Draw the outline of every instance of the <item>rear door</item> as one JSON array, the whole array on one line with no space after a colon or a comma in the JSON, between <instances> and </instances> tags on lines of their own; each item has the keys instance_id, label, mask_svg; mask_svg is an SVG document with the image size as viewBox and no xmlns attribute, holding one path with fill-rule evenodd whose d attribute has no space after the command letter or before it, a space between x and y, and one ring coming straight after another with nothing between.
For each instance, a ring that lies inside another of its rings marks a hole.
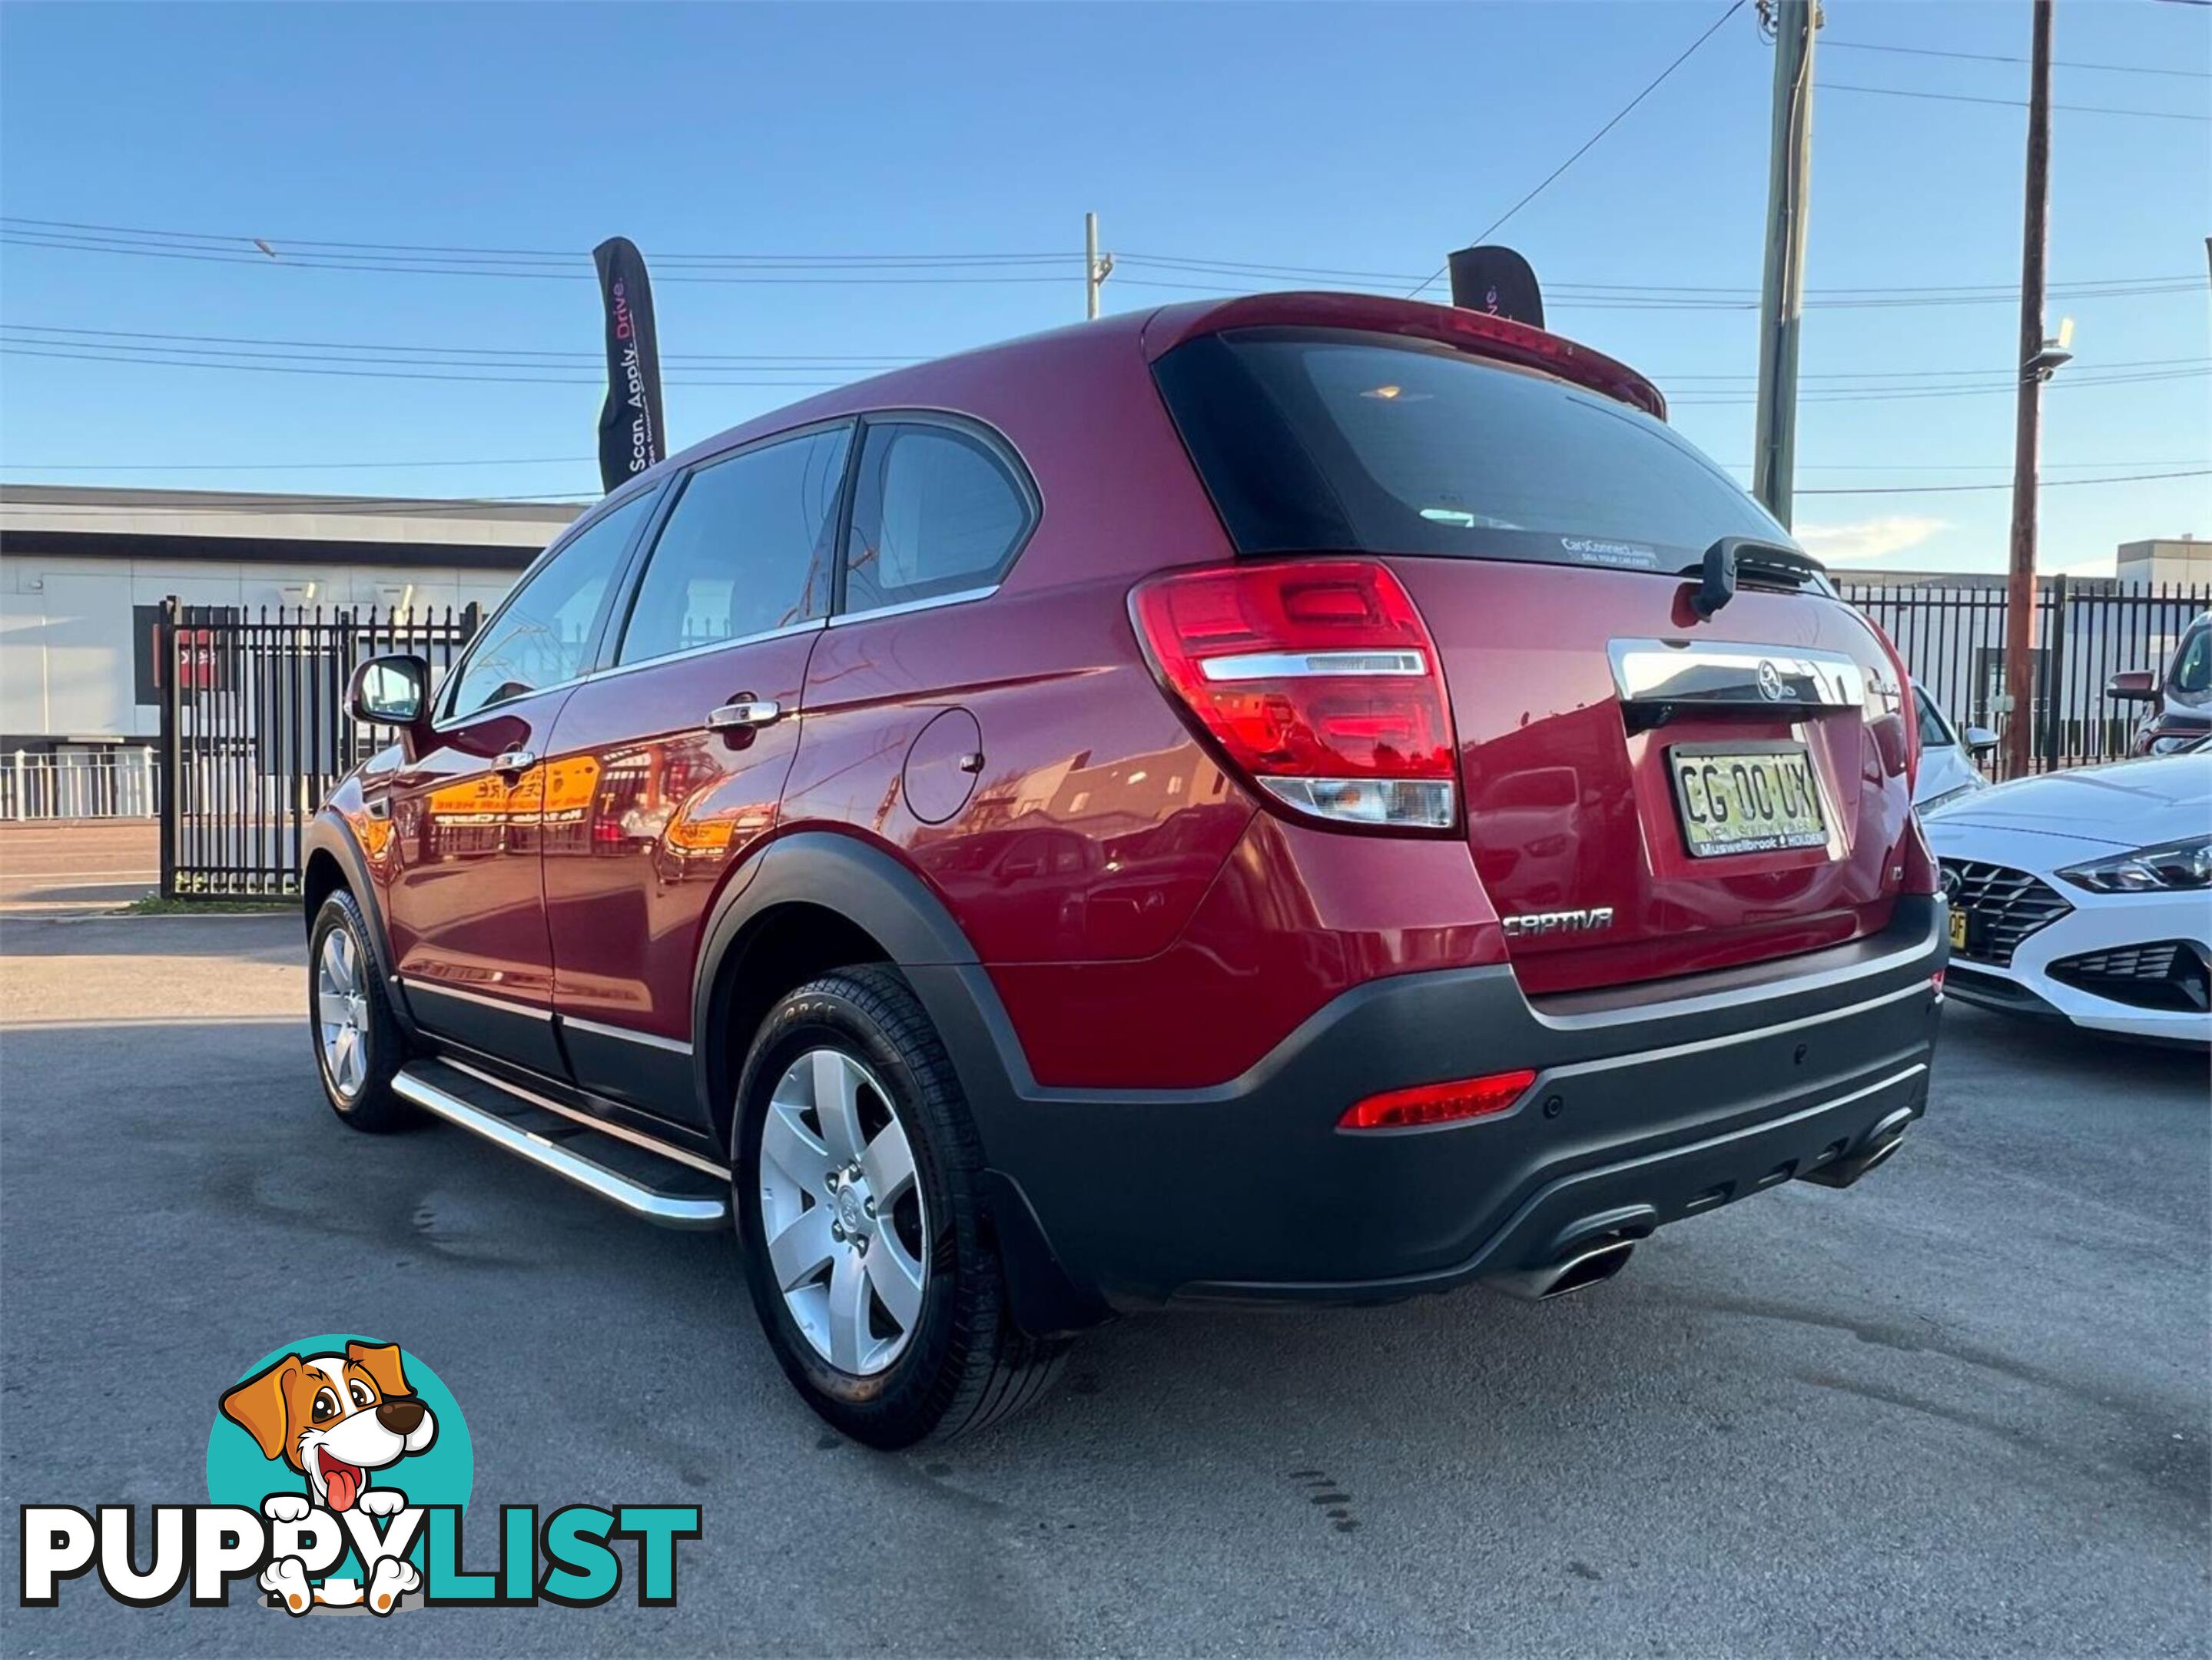
<instances>
[{"instance_id":1,"label":"rear door","mask_svg":"<svg viewBox=\"0 0 2212 1660\"><path fill-rule=\"evenodd\" d=\"M1790 547L1789 537L1744 491L1662 423L1601 392L1446 347L1346 331L1267 329L1206 337L1176 348L1157 365L1163 389L1242 553L1358 551L1384 556L1419 605L1438 646L1456 728L1468 836L1524 987L1542 993L1671 976L1812 949L1875 930L1887 921L1909 813L1902 686L1880 642L1853 611L1785 573L1749 574L1732 599L1708 617L1691 608L1685 576L1723 537Z\"/></svg>"},{"instance_id":2,"label":"rear door","mask_svg":"<svg viewBox=\"0 0 2212 1660\"><path fill-rule=\"evenodd\" d=\"M392 943L411 1012L429 1031L500 1057L557 1075L563 1064L550 1027L552 965L540 877L540 837L550 733L584 669L617 586L617 578L656 492L647 489L601 513L534 567L477 637L442 696L431 743L391 775L384 801L394 829L398 868L385 897Z\"/></svg>"},{"instance_id":3,"label":"rear door","mask_svg":"<svg viewBox=\"0 0 2212 1660\"><path fill-rule=\"evenodd\" d=\"M769 441L696 466L679 483L622 616L610 625L609 665L570 696L551 738L545 787L544 885L562 1039L577 1081L600 1094L699 1131L711 1128L692 1084L691 1019L695 965L709 906L732 884L750 879L751 856L775 827L781 794L799 739L807 660L830 610L833 539L852 431L840 423Z\"/></svg>"}]
</instances>

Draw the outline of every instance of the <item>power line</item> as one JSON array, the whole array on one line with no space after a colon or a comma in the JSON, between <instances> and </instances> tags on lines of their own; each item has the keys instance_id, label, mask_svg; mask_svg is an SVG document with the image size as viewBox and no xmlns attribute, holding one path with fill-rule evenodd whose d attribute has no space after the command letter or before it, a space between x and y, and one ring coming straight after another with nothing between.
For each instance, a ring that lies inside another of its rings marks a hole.
<instances>
[{"instance_id":1,"label":"power line","mask_svg":"<svg viewBox=\"0 0 2212 1660\"><path fill-rule=\"evenodd\" d=\"M2002 374L2011 385L2011 372L1979 368L1960 368L1885 372L1866 371L1832 372L1800 375L1800 380L1948 380ZM2179 368L2212 366L2212 357L2178 359L2119 360L2084 365L2096 371L2154 368ZM1671 375L1649 372L1646 377L1662 386L1688 381L1753 382L1755 374L1691 374Z\"/></svg>"},{"instance_id":2,"label":"power line","mask_svg":"<svg viewBox=\"0 0 2212 1660\"><path fill-rule=\"evenodd\" d=\"M2029 100L1913 89L1867 86L1830 82L1820 83L1820 92L1844 92L2026 108ZM2048 107L2055 111L2171 119L2203 123L2212 122L2212 114L2158 111L2118 106L2083 106L2052 102Z\"/></svg>"},{"instance_id":3,"label":"power line","mask_svg":"<svg viewBox=\"0 0 2212 1660\"><path fill-rule=\"evenodd\" d=\"M1744 0L1733 0L1727 9L1656 77L1540 183L1475 237L1473 243L1481 244L1558 179L1652 93L1743 6ZM1407 298L1417 296L1445 273L1448 262L1410 292Z\"/></svg>"},{"instance_id":4,"label":"power line","mask_svg":"<svg viewBox=\"0 0 2212 1660\"><path fill-rule=\"evenodd\" d=\"M1560 303L1585 308L1675 311L1750 309L1757 301L1753 290L1666 284L1577 283L1557 281L1547 291ZM477 263L466 265L293 259L283 262L296 269L550 280L593 280L588 263L576 255L574 270L501 265L495 251L484 251ZM2003 285L1928 285L1811 290L1810 304L1840 307L1949 305L2012 302L2017 288ZM0 244L27 248L191 259L269 267L269 259L258 252L154 243L98 240L7 229L0 219ZM1323 278L1322 286L1341 286L1341 279L1413 283L1411 274L1142 255L1121 255L1122 263L1157 271L1231 277ZM949 275L872 276L667 272L665 281L772 284L1029 283L1064 282L1061 276L974 274L972 269ZM2117 278L2064 286L2068 297L2135 297L2201 290L2203 277L2187 276ZM1241 294L1253 291L1249 281L1220 284L1128 277L1123 285L1196 293ZM142 234L211 238L211 233ZM725 260L770 256L697 256ZM902 256L853 255L851 261ZM1415 293L1434 281L1434 275L1416 283ZM973 256L976 260L994 260L1015 256Z\"/></svg>"},{"instance_id":5,"label":"power line","mask_svg":"<svg viewBox=\"0 0 2212 1660\"><path fill-rule=\"evenodd\" d=\"M303 350L401 354L438 357L546 360L545 367L604 364L604 350L551 351L526 349L283 339L10 323L0 323L0 332L71 337L69 344L107 340L137 343L185 343L161 349L186 350L188 345L294 348ZM789 354L664 354L663 364L753 366L769 373L835 368L875 370L927 361L915 356L819 356Z\"/></svg>"},{"instance_id":6,"label":"power line","mask_svg":"<svg viewBox=\"0 0 2212 1660\"><path fill-rule=\"evenodd\" d=\"M568 262L590 258L574 250L490 248L453 245L392 244L299 238L257 238L242 234L118 226L0 215L0 224L33 228L42 232L70 231L107 236L213 245L243 253L252 252L259 240L270 241L281 257L289 250L325 250L369 257L393 254L430 256L448 255L471 260L506 259ZM1053 252L1000 253L912 252L815 254L750 252L723 253L657 252L653 263L750 264L817 265L860 265L878 264L1030 264L1080 259L1079 250Z\"/></svg>"},{"instance_id":7,"label":"power line","mask_svg":"<svg viewBox=\"0 0 2212 1660\"><path fill-rule=\"evenodd\" d=\"M1829 487L1798 489L1795 494L1806 496L1922 494L2008 490L2014 489L2011 480L1984 483L1923 485ZM2039 489L2049 489L2212 476L2212 467L2172 471L2150 472L2040 481Z\"/></svg>"},{"instance_id":8,"label":"power line","mask_svg":"<svg viewBox=\"0 0 2212 1660\"><path fill-rule=\"evenodd\" d=\"M98 463L40 464L11 460L10 465L27 471L54 472L315 471L343 470L402 470L434 467L478 468L496 466L581 465L596 464L596 456L466 459L448 458L407 460L296 462L195 463Z\"/></svg>"},{"instance_id":9,"label":"power line","mask_svg":"<svg viewBox=\"0 0 2212 1660\"><path fill-rule=\"evenodd\" d=\"M592 377L431 372L426 368L359 368L352 361L296 358L280 362L233 362L195 357L155 356L116 349L85 348L62 342L28 344L0 341L0 355L70 361L329 376L468 383L604 387L605 375ZM847 383L840 380L787 380L738 378L671 379L668 386L684 387L748 387L801 392L827 389Z\"/></svg>"},{"instance_id":10,"label":"power line","mask_svg":"<svg viewBox=\"0 0 2212 1660\"><path fill-rule=\"evenodd\" d=\"M2017 391L2017 380L2010 376L1993 383L1892 388L1849 387L1816 389L1799 395L1802 403L1887 402L1978 395L2011 395ZM2212 374L2212 368L2188 368L2094 376L2075 374L2051 385L2069 391L2201 379ZM1668 398L1669 409L1739 405L1753 401L1754 393L1714 391Z\"/></svg>"},{"instance_id":11,"label":"power line","mask_svg":"<svg viewBox=\"0 0 2212 1660\"><path fill-rule=\"evenodd\" d=\"M10 246L292 269L585 282L598 280L588 259L579 255L575 270L494 260L472 264L319 257L289 258L273 262L263 255L178 245L138 243L10 230L0 234L0 242ZM1066 280L1059 275L945 275L926 271L878 276L839 274L842 267L807 272L801 268L778 268L780 271L799 271L801 274L655 270L655 283L725 285L860 285L1057 283Z\"/></svg>"},{"instance_id":12,"label":"power line","mask_svg":"<svg viewBox=\"0 0 2212 1660\"><path fill-rule=\"evenodd\" d=\"M1820 51L1868 52L2013 64L2027 64L2030 59L2018 55L1966 52L1888 44L1823 40L1820 43ZM2053 60L2053 67L2099 71L2212 79L2212 71L2166 67L2093 63L2075 60Z\"/></svg>"},{"instance_id":13,"label":"power line","mask_svg":"<svg viewBox=\"0 0 2212 1660\"><path fill-rule=\"evenodd\" d=\"M185 361L210 357L276 358L283 361L473 370L514 368L550 374L562 368L597 367L603 354L586 351L558 352L520 349L286 339L0 323L0 339L15 337L17 344L36 347L156 355L160 361L178 354ZM887 355L862 357L702 354L669 356L663 362L673 367L744 368L765 375L783 375L824 369L876 372L923 361L918 357ZM2001 373L1976 367L1889 371L1854 370L1804 375L1807 380L1859 381L1948 380ZM2097 370L2180 368L2212 363L2212 357L2114 361L2082 366ZM1651 372L1649 377L1663 384L1748 381L1755 377L1741 374ZM756 384L807 386L821 382L763 380Z\"/></svg>"}]
</instances>

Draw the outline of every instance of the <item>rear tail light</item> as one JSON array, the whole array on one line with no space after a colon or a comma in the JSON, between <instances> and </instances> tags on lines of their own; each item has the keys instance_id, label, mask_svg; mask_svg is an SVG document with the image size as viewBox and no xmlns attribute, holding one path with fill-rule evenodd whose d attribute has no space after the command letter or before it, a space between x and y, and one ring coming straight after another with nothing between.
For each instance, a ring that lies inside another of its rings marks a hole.
<instances>
[{"instance_id":1,"label":"rear tail light","mask_svg":"<svg viewBox=\"0 0 2212 1660\"><path fill-rule=\"evenodd\" d=\"M1346 1130L1413 1128L1495 1115L1515 1104L1527 1091L1536 1076L1532 1070L1522 1070L1466 1079L1416 1086L1370 1096L1354 1104L1341 1116L1339 1127Z\"/></svg>"},{"instance_id":2,"label":"rear tail light","mask_svg":"<svg viewBox=\"0 0 2212 1660\"><path fill-rule=\"evenodd\" d=\"M1449 829L1456 822L1456 771L1449 707L1436 647L1411 599L1389 569L1369 561L1332 560L1241 564L1164 575L1138 585L1130 600L1138 635L1161 679L1237 769L1295 811L1328 821L1395 828Z\"/></svg>"}]
</instances>

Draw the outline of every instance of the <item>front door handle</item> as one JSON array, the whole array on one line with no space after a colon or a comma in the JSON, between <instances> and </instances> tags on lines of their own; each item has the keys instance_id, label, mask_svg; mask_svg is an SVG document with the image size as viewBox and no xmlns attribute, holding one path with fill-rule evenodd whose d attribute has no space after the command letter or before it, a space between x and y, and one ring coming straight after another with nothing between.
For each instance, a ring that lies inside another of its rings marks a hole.
<instances>
[{"instance_id":1,"label":"front door handle","mask_svg":"<svg viewBox=\"0 0 2212 1660\"><path fill-rule=\"evenodd\" d=\"M495 757L492 763L492 771L502 775L518 775L526 771L536 764L538 757L534 751L525 749L516 749L506 751Z\"/></svg>"},{"instance_id":2,"label":"front door handle","mask_svg":"<svg viewBox=\"0 0 2212 1660\"><path fill-rule=\"evenodd\" d=\"M772 725L781 718L782 712L780 702L775 700L742 697L713 709L707 717L705 725L709 731L725 732L759 728Z\"/></svg>"}]
</instances>

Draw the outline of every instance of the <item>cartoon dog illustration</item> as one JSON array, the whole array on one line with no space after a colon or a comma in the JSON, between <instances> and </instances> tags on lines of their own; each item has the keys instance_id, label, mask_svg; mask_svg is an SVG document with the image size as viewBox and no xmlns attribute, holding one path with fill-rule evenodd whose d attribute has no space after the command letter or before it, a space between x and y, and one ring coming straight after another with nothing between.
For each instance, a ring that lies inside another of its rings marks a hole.
<instances>
[{"instance_id":1,"label":"cartoon dog illustration","mask_svg":"<svg viewBox=\"0 0 2212 1660\"><path fill-rule=\"evenodd\" d=\"M339 1512L356 1508L373 1517L396 1515L408 1502L398 1488L371 1488L370 1475L431 1447L438 1431L434 1416L406 1384L398 1347L353 1341L343 1354L288 1355L229 1390L221 1400L222 1412L252 1436L265 1458L281 1458L306 1479L305 1494L270 1494L262 1507L275 1520L301 1520L313 1506ZM337 1578L311 1588L297 1558L272 1562L261 1582L295 1614L305 1613L312 1602L334 1606L356 1606L364 1599L356 1583ZM379 1562L365 1601L374 1613L387 1613L401 1594L420 1584L416 1569L403 1560Z\"/></svg>"}]
</instances>

